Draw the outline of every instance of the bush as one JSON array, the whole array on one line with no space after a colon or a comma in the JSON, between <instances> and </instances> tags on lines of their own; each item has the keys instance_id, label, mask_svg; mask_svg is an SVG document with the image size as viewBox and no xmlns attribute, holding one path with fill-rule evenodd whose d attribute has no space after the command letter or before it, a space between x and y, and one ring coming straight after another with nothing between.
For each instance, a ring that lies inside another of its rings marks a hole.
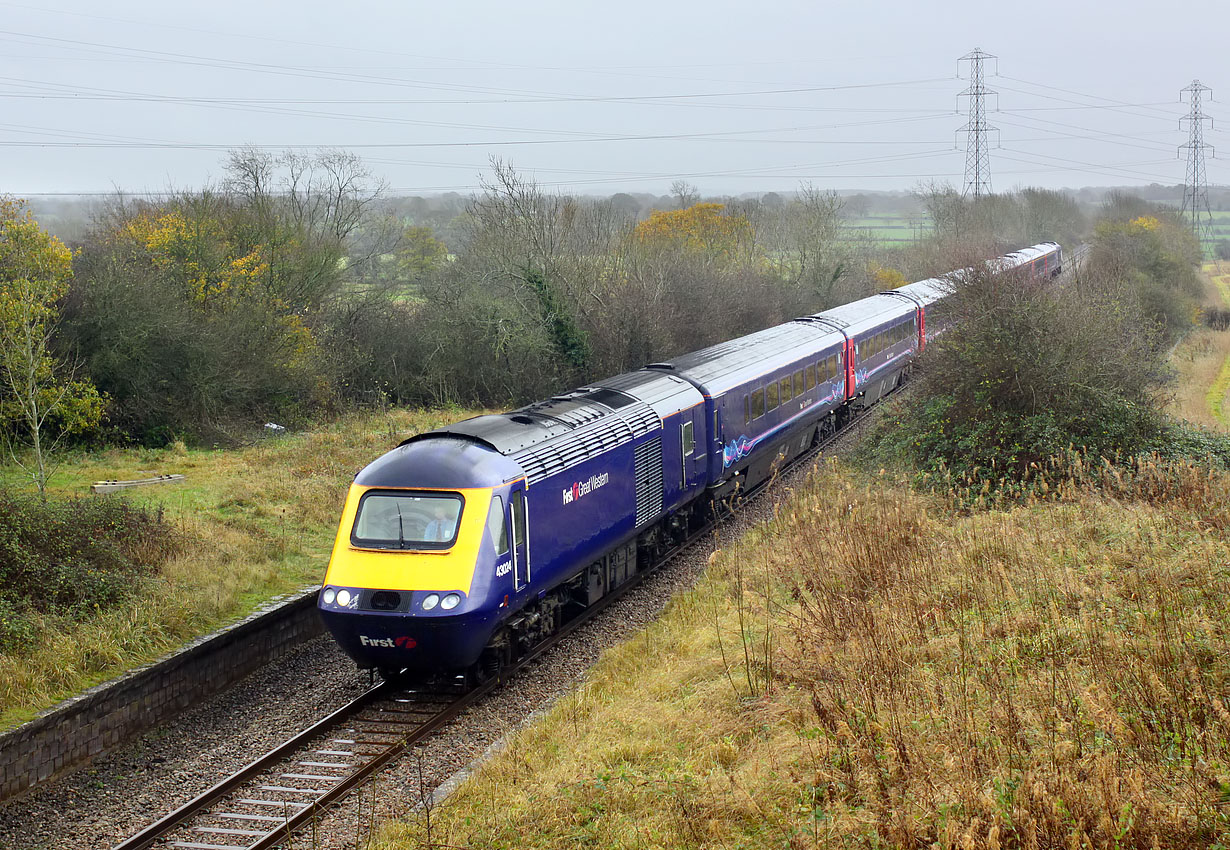
<instances>
[{"instance_id":1,"label":"bush","mask_svg":"<svg viewBox=\"0 0 1230 850\"><path fill-rule=\"evenodd\" d=\"M1167 376L1158 347L1156 328L1142 316L1133 298L1083 290L1080 286L1056 287L1012 277L976 273L968 276L943 306L953 326L924 352L924 398L911 400L896 427L887 429L880 451L907 455L924 473L940 472L994 481L1021 478L1027 470L1073 447L1096 455L1134 455L1153 446L1162 426L1157 395Z\"/></svg>"},{"instance_id":2,"label":"bush","mask_svg":"<svg viewBox=\"0 0 1230 850\"><path fill-rule=\"evenodd\" d=\"M0 649L11 650L27 642L33 631L33 619L39 614L78 615L113 604L129 595L179 547L179 537L166 525L161 512L138 507L113 496L48 502L36 498L0 495Z\"/></svg>"}]
</instances>

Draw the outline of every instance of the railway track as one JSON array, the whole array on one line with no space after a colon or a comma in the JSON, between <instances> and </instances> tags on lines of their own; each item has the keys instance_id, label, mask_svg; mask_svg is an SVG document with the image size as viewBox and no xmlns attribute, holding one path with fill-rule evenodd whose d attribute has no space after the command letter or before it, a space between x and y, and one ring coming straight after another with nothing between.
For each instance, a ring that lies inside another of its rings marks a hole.
<instances>
[{"instance_id":1,"label":"railway track","mask_svg":"<svg viewBox=\"0 0 1230 850\"><path fill-rule=\"evenodd\" d=\"M144 850L153 846L192 850L266 850L286 844L295 835L321 819L330 808L384 767L430 736L564 640L649 575L707 537L724 516L704 525L660 558L653 568L637 575L564 626L495 678L464 691L403 688L388 682L379 684L113 848L117 850ZM841 438L856 430L873 412L875 408L859 414L813 448L780 467L780 472L808 463ZM741 496L741 504L761 496L778 478L774 476Z\"/></svg>"}]
</instances>

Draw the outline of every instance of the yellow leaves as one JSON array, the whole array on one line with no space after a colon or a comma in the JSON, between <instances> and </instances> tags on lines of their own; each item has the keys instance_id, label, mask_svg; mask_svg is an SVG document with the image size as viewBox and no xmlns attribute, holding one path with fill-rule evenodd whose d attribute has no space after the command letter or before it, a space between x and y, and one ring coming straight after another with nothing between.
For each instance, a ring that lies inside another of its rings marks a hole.
<instances>
[{"instance_id":1,"label":"yellow leaves","mask_svg":"<svg viewBox=\"0 0 1230 850\"><path fill-rule=\"evenodd\" d=\"M23 202L5 197L0 199L0 298L14 298L47 308L65 293L72 274L72 254L59 239L43 231Z\"/></svg>"},{"instance_id":2,"label":"yellow leaves","mask_svg":"<svg viewBox=\"0 0 1230 850\"><path fill-rule=\"evenodd\" d=\"M873 261L868 264L868 270L870 275L880 289L885 290L898 288L908 283L903 273L896 269L882 266L877 262Z\"/></svg>"},{"instance_id":3,"label":"yellow leaves","mask_svg":"<svg viewBox=\"0 0 1230 850\"><path fill-rule=\"evenodd\" d=\"M699 203L685 209L670 211L656 211L635 227L634 238L643 246L669 250L679 250L707 254L730 260L744 247L750 244L754 235L753 229L746 217L727 214L725 204L713 203Z\"/></svg>"},{"instance_id":4,"label":"yellow leaves","mask_svg":"<svg viewBox=\"0 0 1230 850\"><path fill-rule=\"evenodd\" d=\"M72 273L72 254L59 239L43 231L22 201L0 197L0 376L7 391L0 399L0 419L9 427L16 425L28 437L35 456L31 475L41 492L50 473L46 464L45 432L57 425L61 433L81 433L96 427L101 418L104 401L90 381L60 381L56 375L58 365L49 347L53 327L58 318L57 302L66 293Z\"/></svg>"},{"instance_id":5,"label":"yellow leaves","mask_svg":"<svg viewBox=\"0 0 1230 850\"><path fill-rule=\"evenodd\" d=\"M1105 220L1097 224L1095 232L1098 237L1105 238L1118 234L1133 237L1137 237L1152 234L1161 234L1165 229L1165 224L1156 216L1142 216L1127 222L1111 220Z\"/></svg>"},{"instance_id":6,"label":"yellow leaves","mask_svg":"<svg viewBox=\"0 0 1230 850\"><path fill-rule=\"evenodd\" d=\"M187 219L180 210L173 209L158 214L142 213L125 222L121 232L138 244L153 265L179 279L193 299L201 303L210 302L222 296L246 293L269 271L269 265L263 258L266 246L258 245L245 253L228 238L220 222L206 217Z\"/></svg>"}]
</instances>

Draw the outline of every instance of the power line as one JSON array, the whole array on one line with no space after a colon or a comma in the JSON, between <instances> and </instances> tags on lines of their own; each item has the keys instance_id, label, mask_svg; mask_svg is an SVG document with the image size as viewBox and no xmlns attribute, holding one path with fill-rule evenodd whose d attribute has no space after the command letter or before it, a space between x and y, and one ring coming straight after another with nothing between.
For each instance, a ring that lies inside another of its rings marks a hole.
<instances>
[{"instance_id":1,"label":"power line","mask_svg":"<svg viewBox=\"0 0 1230 850\"><path fill-rule=\"evenodd\" d=\"M990 132L998 129L987 124L985 101L987 95L996 93L987 89L984 82L983 61L997 58L976 48L958 61L970 61L970 86L958 96L970 98L967 124L959 130L967 133L967 144L964 195L972 193L975 200L991 192L989 146L987 137Z\"/></svg>"}]
</instances>

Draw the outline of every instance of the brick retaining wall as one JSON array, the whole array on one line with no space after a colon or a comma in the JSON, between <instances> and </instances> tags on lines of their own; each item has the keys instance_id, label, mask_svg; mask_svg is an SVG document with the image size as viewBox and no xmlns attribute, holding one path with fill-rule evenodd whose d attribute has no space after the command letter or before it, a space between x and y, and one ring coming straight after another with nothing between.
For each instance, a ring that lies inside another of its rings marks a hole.
<instances>
[{"instance_id":1,"label":"brick retaining wall","mask_svg":"<svg viewBox=\"0 0 1230 850\"><path fill-rule=\"evenodd\" d=\"M315 607L316 589L273 601L240 622L199 639L162 660L127 673L57 705L32 720L0 736L0 802L85 763L92 758L163 723L212 694L219 692L325 630Z\"/></svg>"}]
</instances>

